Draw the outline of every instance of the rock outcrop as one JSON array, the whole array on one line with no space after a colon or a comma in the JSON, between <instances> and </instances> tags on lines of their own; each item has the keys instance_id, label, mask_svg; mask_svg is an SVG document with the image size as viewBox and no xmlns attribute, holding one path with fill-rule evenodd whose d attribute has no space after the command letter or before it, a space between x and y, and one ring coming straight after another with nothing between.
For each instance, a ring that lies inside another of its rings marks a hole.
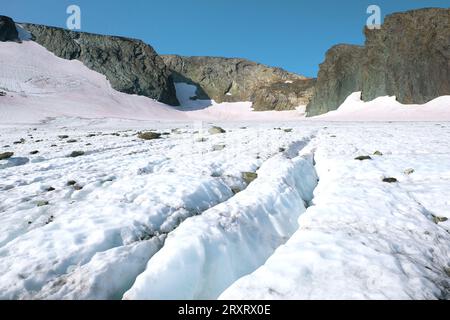
<instances>
[{"instance_id":1,"label":"rock outcrop","mask_svg":"<svg viewBox=\"0 0 450 320\"><path fill-rule=\"evenodd\" d=\"M13 41L19 41L19 37L17 29L16 29L14 21L9 17L5 16L0 16L0 42Z\"/></svg>"},{"instance_id":2,"label":"rock outcrop","mask_svg":"<svg viewBox=\"0 0 450 320\"><path fill-rule=\"evenodd\" d=\"M450 9L428 8L389 15L380 29L365 29L366 41L364 47L345 45L339 45L334 47L327 52L325 62L321 64L317 82L312 100L307 107L307 116L313 116L337 109L347 96L354 92L361 91L363 101L369 101L381 96L395 96L399 102L406 104L423 104L437 97L450 94Z\"/></svg>"},{"instance_id":3,"label":"rock outcrop","mask_svg":"<svg viewBox=\"0 0 450 320\"><path fill-rule=\"evenodd\" d=\"M266 110L287 110L294 109L300 105L306 105L309 101L315 81L296 74L290 73L279 68L274 68L243 59L211 57L185 57L174 55L162 55L164 61L172 72L172 76L175 82L183 82L197 86L196 99L212 99L219 103L224 102L252 101L254 109L259 111Z\"/></svg>"},{"instance_id":4,"label":"rock outcrop","mask_svg":"<svg viewBox=\"0 0 450 320\"><path fill-rule=\"evenodd\" d=\"M450 9L429 8L402 13L398 13L388 16L380 30L373 30L365 29L366 41L366 53L365 66L363 72L362 99L368 101L383 95L395 95L398 101L408 104L423 104L439 96L450 94Z\"/></svg>"},{"instance_id":5,"label":"rock outcrop","mask_svg":"<svg viewBox=\"0 0 450 320\"><path fill-rule=\"evenodd\" d=\"M81 61L89 68L106 76L114 89L126 93L146 96L170 105L178 105L174 85L169 71L161 58L152 47L141 41L122 37L100 35L81 32L76 32L54 27L31 24L20 24L24 29L31 33L32 39L59 57L66 59L76 59Z\"/></svg>"},{"instance_id":6,"label":"rock outcrop","mask_svg":"<svg viewBox=\"0 0 450 320\"><path fill-rule=\"evenodd\" d=\"M361 90L362 82L362 62L364 58L365 52L364 48L360 46L350 45L336 45L329 50L326 54L325 62L320 65L317 82L314 90L314 94L310 102L307 107L307 112L308 116L313 116L325 113L331 110L337 109L351 93L356 92Z\"/></svg>"}]
</instances>

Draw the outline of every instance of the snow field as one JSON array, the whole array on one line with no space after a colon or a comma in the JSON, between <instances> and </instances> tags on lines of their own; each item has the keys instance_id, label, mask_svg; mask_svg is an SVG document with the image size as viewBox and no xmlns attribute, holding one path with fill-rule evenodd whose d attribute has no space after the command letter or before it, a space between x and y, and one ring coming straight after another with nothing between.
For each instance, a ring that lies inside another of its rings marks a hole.
<instances>
[{"instance_id":1,"label":"snow field","mask_svg":"<svg viewBox=\"0 0 450 320\"><path fill-rule=\"evenodd\" d=\"M433 217L450 218L450 145L446 142L449 132L448 124L416 124L369 124L359 127L352 124L327 129L318 136L315 160L320 181L314 193L313 205L298 219L299 228L288 242L276 250L263 266L251 274L239 279L221 295L220 299L444 299L449 297L450 238L448 221L436 222ZM356 161L354 157L369 154L374 160ZM395 177L399 182L391 184L381 181L385 177ZM382 156L372 155L377 150L382 151Z\"/></svg>"},{"instance_id":2,"label":"snow field","mask_svg":"<svg viewBox=\"0 0 450 320\"><path fill-rule=\"evenodd\" d=\"M14 152L14 157L0 161L0 275L1 299L30 298L55 299L119 299L145 267L150 257L162 247L166 236L188 217L201 214L206 210L233 197L232 189L246 189L241 173L255 171L267 160L280 153L280 146L290 150L289 145L294 145L299 136L309 137L314 128L295 129L291 132L275 129L270 125L247 129L237 125L228 127L225 134L209 135L207 131L211 125L194 123L186 125L150 122L120 122L120 126L130 126L134 129L111 130L110 126L117 127L117 121L69 119L56 119L35 127L17 126L0 128L0 143L2 150ZM136 138L136 132L153 128L164 134L161 139L146 141ZM76 158L66 157L74 150L83 150L86 154ZM224 149L215 151L215 145L223 145ZM27 159L21 165L16 159ZM15 144L22 137L25 143Z\"/></svg>"}]
</instances>

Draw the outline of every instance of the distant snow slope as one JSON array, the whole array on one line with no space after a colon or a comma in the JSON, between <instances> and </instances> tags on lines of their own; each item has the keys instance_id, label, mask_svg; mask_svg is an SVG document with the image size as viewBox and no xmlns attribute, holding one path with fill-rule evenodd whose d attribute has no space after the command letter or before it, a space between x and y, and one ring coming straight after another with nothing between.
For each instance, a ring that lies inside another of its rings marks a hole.
<instances>
[{"instance_id":1,"label":"distant snow slope","mask_svg":"<svg viewBox=\"0 0 450 320\"><path fill-rule=\"evenodd\" d=\"M148 98L140 96L124 94L113 90L104 76L89 69L77 60L68 61L57 57L33 41L25 41L21 43L5 42L0 43L0 90L5 90L8 94L0 99L0 123L35 123L48 117L69 116L92 118L103 118L103 117L147 120L166 119L177 120L186 118L184 114L171 107Z\"/></svg>"},{"instance_id":2,"label":"distant snow slope","mask_svg":"<svg viewBox=\"0 0 450 320\"><path fill-rule=\"evenodd\" d=\"M175 108L142 96L130 95L115 91L104 76L89 69L77 60L68 61L57 57L43 47L32 41L25 41L21 43L5 42L0 43L0 90L8 92L6 96L0 98L0 124L29 123L36 123L50 117L62 116L88 118L115 118L145 120L171 120L175 121L192 120L259 121L295 121L304 120L304 106L292 111L273 111L257 112L253 111L251 102L217 103L212 100L194 100L196 87L186 83L176 83L177 96L182 106ZM382 97L366 103L359 99L360 93L353 93L337 110L311 119L333 121L370 121L374 120L393 121L417 121L450 120L450 96L440 97L424 105L402 105L392 97ZM20 28L22 38L26 39L30 36Z\"/></svg>"},{"instance_id":3,"label":"distant snow slope","mask_svg":"<svg viewBox=\"0 0 450 320\"><path fill-rule=\"evenodd\" d=\"M304 115L296 111L280 112L252 112L250 103L231 103L218 104L213 101L190 100L191 93L195 94L195 87L185 84L177 84L177 92L183 103L182 108L175 108L142 96L130 95L115 91L104 76L89 69L77 60L68 61L57 57L43 47L32 41L25 41L22 43L0 42L0 90L6 91L7 95L0 98L0 124L27 123L36 123L47 118L63 116L89 118L115 118L145 120L200 120L221 119L237 121L242 120L293 120L298 119ZM22 34L23 38L27 38L26 34Z\"/></svg>"},{"instance_id":4,"label":"distant snow slope","mask_svg":"<svg viewBox=\"0 0 450 320\"><path fill-rule=\"evenodd\" d=\"M393 97L381 97L369 102L365 102L360 99L361 93L355 92L349 96L337 110L329 112L325 114L311 118L312 119L330 121L450 121L450 96L442 96L422 105L405 105L400 103Z\"/></svg>"},{"instance_id":5,"label":"distant snow slope","mask_svg":"<svg viewBox=\"0 0 450 320\"><path fill-rule=\"evenodd\" d=\"M176 89L177 97L181 105L180 110L185 111L187 116L191 119L198 120L214 120L237 121L271 121L278 120L283 121L291 120L291 121L304 119L304 107L300 107L296 110L284 111L276 111L254 112L252 106L252 102L229 102L217 103L213 100L203 100L191 99L196 96L196 86L185 83L175 83Z\"/></svg>"}]
</instances>

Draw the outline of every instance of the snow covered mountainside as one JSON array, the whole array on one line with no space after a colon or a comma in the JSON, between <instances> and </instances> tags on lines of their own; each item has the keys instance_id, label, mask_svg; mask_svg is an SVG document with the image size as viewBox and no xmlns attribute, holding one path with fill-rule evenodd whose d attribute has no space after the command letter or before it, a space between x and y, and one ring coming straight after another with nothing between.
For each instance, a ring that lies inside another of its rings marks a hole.
<instances>
[{"instance_id":1,"label":"snow covered mountainside","mask_svg":"<svg viewBox=\"0 0 450 320\"><path fill-rule=\"evenodd\" d=\"M0 124L37 123L52 117L112 118L136 120L189 121L212 121L216 120L229 121L294 121L305 120L305 106L299 106L295 111L271 111L259 112L253 111L251 102L229 102L217 103L211 100L192 100L196 90L195 86L183 83L176 83L177 97L181 104L181 108L174 108L146 97L122 93L112 89L105 76L89 69L77 60L66 60L57 57L43 47L32 41L26 41L22 43L0 42L0 91L5 92L5 96L0 96ZM370 102L363 102L359 99L360 93L351 94L338 110L311 119L338 121L435 121L450 120L450 96L444 96L422 105L403 105L388 97L382 97Z\"/></svg>"},{"instance_id":2,"label":"snow covered mountainside","mask_svg":"<svg viewBox=\"0 0 450 320\"><path fill-rule=\"evenodd\" d=\"M184 119L183 115L172 107L145 97L125 94L114 90L104 76L89 69L79 61L60 59L33 41L24 41L23 43L7 42L0 43L0 89L8 94L0 98L0 123L34 123L49 117L68 116L73 116L89 118L101 118L106 117L136 119Z\"/></svg>"},{"instance_id":3,"label":"snow covered mountainside","mask_svg":"<svg viewBox=\"0 0 450 320\"><path fill-rule=\"evenodd\" d=\"M211 102L199 109L195 110L190 109L188 104L179 109L164 104L146 97L122 93L113 89L105 76L89 69L77 60L66 60L58 57L33 41L24 41L23 43L7 42L0 42L0 91L4 91L6 95L0 97L0 123L6 124L25 123L35 123L49 118L62 116L88 118L115 118L141 120L169 120L176 121L217 119L222 118L234 120L238 119L255 120L298 119L303 117L303 112L293 111L260 113L251 111L251 104L245 102L216 104ZM193 112L181 112L189 109Z\"/></svg>"}]
</instances>

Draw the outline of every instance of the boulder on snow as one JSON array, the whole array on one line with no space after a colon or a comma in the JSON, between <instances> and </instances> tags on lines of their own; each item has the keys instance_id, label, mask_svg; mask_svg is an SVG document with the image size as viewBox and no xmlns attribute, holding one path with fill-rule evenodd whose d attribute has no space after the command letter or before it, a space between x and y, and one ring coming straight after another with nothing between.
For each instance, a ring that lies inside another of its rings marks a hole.
<instances>
[{"instance_id":1,"label":"boulder on snow","mask_svg":"<svg viewBox=\"0 0 450 320\"><path fill-rule=\"evenodd\" d=\"M5 153L0 153L0 160L5 160L10 158L15 154L12 152L3 152Z\"/></svg>"},{"instance_id":2,"label":"boulder on snow","mask_svg":"<svg viewBox=\"0 0 450 320\"><path fill-rule=\"evenodd\" d=\"M208 129L208 131L209 134L219 134L224 133L227 131L222 128L217 126L214 126Z\"/></svg>"},{"instance_id":3,"label":"boulder on snow","mask_svg":"<svg viewBox=\"0 0 450 320\"><path fill-rule=\"evenodd\" d=\"M388 183L395 183L399 181L395 178L391 177L386 177L388 178L383 178L383 180L381 181Z\"/></svg>"},{"instance_id":4,"label":"boulder on snow","mask_svg":"<svg viewBox=\"0 0 450 320\"><path fill-rule=\"evenodd\" d=\"M45 200L40 200L36 202L37 207L47 206L49 203L49 201Z\"/></svg>"},{"instance_id":5,"label":"boulder on snow","mask_svg":"<svg viewBox=\"0 0 450 320\"><path fill-rule=\"evenodd\" d=\"M434 215L432 215L433 221L433 222L437 224L440 223L448 221L448 218L446 217L442 217Z\"/></svg>"},{"instance_id":6,"label":"boulder on snow","mask_svg":"<svg viewBox=\"0 0 450 320\"><path fill-rule=\"evenodd\" d=\"M369 160L373 159L369 156L359 156L354 159L356 160L362 161L365 160Z\"/></svg>"},{"instance_id":7,"label":"boulder on snow","mask_svg":"<svg viewBox=\"0 0 450 320\"><path fill-rule=\"evenodd\" d=\"M450 267L444 267L444 271L449 278L450 276Z\"/></svg>"},{"instance_id":8,"label":"boulder on snow","mask_svg":"<svg viewBox=\"0 0 450 320\"><path fill-rule=\"evenodd\" d=\"M70 153L68 157L77 157L82 156L86 153L83 151L74 151Z\"/></svg>"},{"instance_id":9,"label":"boulder on snow","mask_svg":"<svg viewBox=\"0 0 450 320\"><path fill-rule=\"evenodd\" d=\"M254 172L242 172L242 177L244 181L248 184L249 184L255 180L258 176L258 174Z\"/></svg>"},{"instance_id":10,"label":"boulder on snow","mask_svg":"<svg viewBox=\"0 0 450 320\"><path fill-rule=\"evenodd\" d=\"M20 140L13 142L13 144L24 144L25 143L25 139L21 138Z\"/></svg>"},{"instance_id":11,"label":"boulder on snow","mask_svg":"<svg viewBox=\"0 0 450 320\"><path fill-rule=\"evenodd\" d=\"M212 148L213 151L219 151L223 150L226 146L227 145L220 144L218 145L214 145Z\"/></svg>"},{"instance_id":12,"label":"boulder on snow","mask_svg":"<svg viewBox=\"0 0 450 320\"><path fill-rule=\"evenodd\" d=\"M142 132L138 133L138 138L145 140L149 140L158 139L162 136L161 135L160 133L152 132L148 131L150 132Z\"/></svg>"}]
</instances>

